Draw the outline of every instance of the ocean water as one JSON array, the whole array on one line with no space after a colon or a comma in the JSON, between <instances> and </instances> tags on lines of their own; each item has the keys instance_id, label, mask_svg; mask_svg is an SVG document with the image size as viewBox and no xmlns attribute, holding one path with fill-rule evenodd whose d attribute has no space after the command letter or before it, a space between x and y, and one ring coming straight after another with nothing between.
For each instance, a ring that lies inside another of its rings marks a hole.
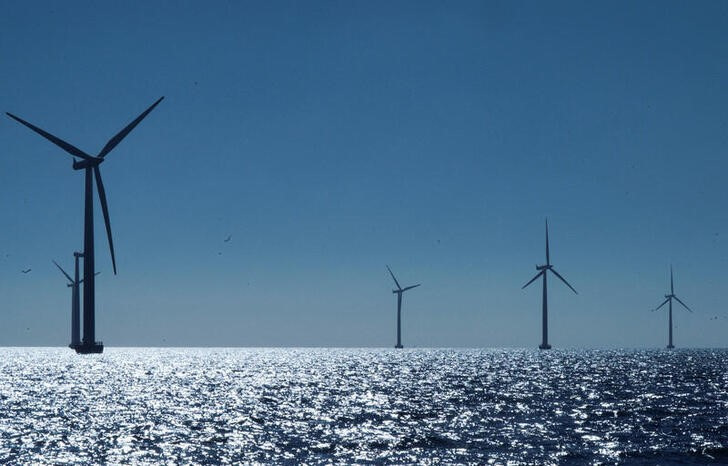
<instances>
[{"instance_id":1,"label":"ocean water","mask_svg":"<svg viewBox=\"0 0 728 466\"><path fill-rule=\"evenodd\" d=\"M4 348L0 350L0 463L50 464L65 463L265 463L622 464L728 464L728 350L614 350L420 349L143 349L107 348L103 355L78 356L62 348Z\"/></svg>"}]
</instances>

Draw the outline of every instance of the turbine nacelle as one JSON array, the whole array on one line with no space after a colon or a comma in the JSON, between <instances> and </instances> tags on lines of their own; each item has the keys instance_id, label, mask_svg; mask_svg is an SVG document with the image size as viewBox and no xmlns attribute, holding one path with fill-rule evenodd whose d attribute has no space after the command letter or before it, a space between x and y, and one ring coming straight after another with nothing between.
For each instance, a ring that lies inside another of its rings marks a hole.
<instances>
[{"instance_id":1,"label":"turbine nacelle","mask_svg":"<svg viewBox=\"0 0 728 466\"><path fill-rule=\"evenodd\" d=\"M84 159L80 161L74 160L72 166L74 170L79 170L96 167L102 163L105 160L101 158L90 158L88 159Z\"/></svg>"},{"instance_id":2,"label":"turbine nacelle","mask_svg":"<svg viewBox=\"0 0 728 466\"><path fill-rule=\"evenodd\" d=\"M552 269L553 266L551 265L544 265L538 266L537 264L536 269L538 271L548 270Z\"/></svg>"}]
</instances>

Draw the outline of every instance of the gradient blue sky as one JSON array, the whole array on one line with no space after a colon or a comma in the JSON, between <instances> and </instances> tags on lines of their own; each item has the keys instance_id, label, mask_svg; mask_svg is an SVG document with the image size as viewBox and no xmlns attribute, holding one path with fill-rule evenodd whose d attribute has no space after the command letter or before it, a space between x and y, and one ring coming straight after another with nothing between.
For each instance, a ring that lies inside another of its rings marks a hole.
<instances>
[{"instance_id":1,"label":"gradient blue sky","mask_svg":"<svg viewBox=\"0 0 728 466\"><path fill-rule=\"evenodd\" d=\"M550 333L553 346L660 347L667 343L667 314L650 312L668 289L669 264L675 264L676 292L696 313L676 310L675 343L679 346L726 346L728 318L723 290L728 282L728 2L376 2L9 2L0 16L0 110L14 113L92 153L162 94L167 99L111 153L103 167L120 274L113 276L97 203L97 334L107 345L244 346L393 346L397 302L384 264L390 264L403 284L423 283L404 298L403 339L405 346L536 346L540 341L540 287L520 289L543 260L543 221L550 217L553 263L581 294L550 281ZM82 245L83 176L60 149L3 115L0 125L0 345L65 345L69 338L70 293L51 258L71 269L73 251Z\"/></svg>"}]
</instances>

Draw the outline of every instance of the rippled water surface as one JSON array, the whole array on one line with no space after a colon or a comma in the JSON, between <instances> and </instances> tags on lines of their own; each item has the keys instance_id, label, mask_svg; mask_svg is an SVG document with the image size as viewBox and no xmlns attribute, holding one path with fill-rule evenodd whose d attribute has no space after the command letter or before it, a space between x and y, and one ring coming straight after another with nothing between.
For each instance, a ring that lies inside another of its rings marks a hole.
<instances>
[{"instance_id":1,"label":"rippled water surface","mask_svg":"<svg viewBox=\"0 0 728 466\"><path fill-rule=\"evenodd\" d=\"M590 464L603 463L658 464L728 464L728 350L630 351L507 350L271 349L109 349L102 355L78 356L66 349L0 348L0 462L34 463L216 463L239 462L286 463L399 463Z\"/></svg>"}]
</instances>

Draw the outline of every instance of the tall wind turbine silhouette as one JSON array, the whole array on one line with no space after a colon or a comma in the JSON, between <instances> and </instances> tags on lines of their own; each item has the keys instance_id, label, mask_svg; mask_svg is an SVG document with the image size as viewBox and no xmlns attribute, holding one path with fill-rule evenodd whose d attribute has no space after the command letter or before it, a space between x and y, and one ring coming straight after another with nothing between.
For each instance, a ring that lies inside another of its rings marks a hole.
<instances>
[{"instance_id":1,"label":"tall wind turbine silhouette","mask_svg":"<svg viewBox=\"0 0 728 466\"><path fill-rule=\"evenodd\" d=\"M108 141L98 154L94 157L61 139L8 112L7 115L60 147L74 157L72 166L74 170L85 170L84 258L83 289L83 340L75 349L79 354L98 353L103 352L103 343L95 341L95 271L93 204L93 183L95 179L102 211L104 218L114 274L116 274L115 257L106 195L99 168L107 155L165 98L161 97L135 119Z\"/></svg>"},{"instance_id":2,"label":"tall wind turbine silhouette","mask_svg":"<svg viewBox=\"0 0 728 466\"><path fill-rule=\"evenodd\" d=\"M68 280L70 282L66 285L72 288L71 322L71 342L68 347L74 349L81 345L80 336L80 310L79 287L82 280L79 280L79 258L84 256L83 254L78 252L74 252L75 264L75 273L73 278L57 263L53 259L53 262L56 266Z\"/></svg>"},{"instance_id":3,"label":"tall wind turbine silhouette","mask_svg":"<svg viewBox=\"0 0 728 466\"><path fill-rule=\"evenodd\" d=\"M551 272L571 289L576 294L578 294L574 288L556 271L550 261L548 227L548 221L546 218L546 265L536 266L538 273L527 283L521 288L524 289L537 279L542 276L543 278L542 316L542 342L539 346L540 349L551 349L551 346L548 342L548 316L547 293L547 272Z\"/></svg>"},{"instance_id":4,"label":"tall wind turbine silhouette","mask_svg":"<svg viewBox=\"0 0 728 466\"><path fill-rule=\"evenodd\" d=\"M404 292L417 287L421 285L419 284L409 286L402 288L391 270L387 264L387 268L395 283L398 288L392 292L397 295L397 342L395 348L399 349L403 348L401 341L401 314L402 296Z\"/></svg>"},{"instance_id":5,"label":"tall wind turbine silhouette","mask_svg":"<svg viewBox=\"0 0 728 466\"><path fill-rule=\"evenodd\" d=\"M693 311L677 297L674 293L674 285L672 265L670 267L670 294L665 295L665 300L656 308L652 310L652 312L656 311L662 307L666 304L669 304L668 308L669 318L669 336L667 349L674 349L673 340L673 325L672 300L674 299L680 304L688 311L692 313Z\"/></svg>"}]
</instances>

